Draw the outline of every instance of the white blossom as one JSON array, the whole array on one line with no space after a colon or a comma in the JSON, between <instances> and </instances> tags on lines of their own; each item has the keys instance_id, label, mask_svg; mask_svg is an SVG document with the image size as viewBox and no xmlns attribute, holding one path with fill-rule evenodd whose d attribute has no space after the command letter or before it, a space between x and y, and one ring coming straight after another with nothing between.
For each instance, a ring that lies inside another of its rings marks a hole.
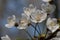
<instances>
[{"instance_id":1,"label":"white blossom","mask_svg":"<svg viewBox=\"0 0 60 40\"><path fill-rule=\"evenodd\" d=\"M53 13L55 11L56 7L55 5L52 5L48 3L44 4L43 2L41 6L42 10L44 10L49 14Z\"/></svg>"},{"instance_id":2,"label":"white blossom","mask_svg":"<svg viewBox=\"0 0 60 40\"><path fill-rule=\"evenodd\" d=\"M16 21L16 19L15 15L12 15L12 18L11 16L7 18L7 22L9 23L5 24L5 27L10 28L12 28L14 25Z\"/></svg>"},{"instance_id":3,"label":"white blossom","mask_svg":"<svg viewBox=\"0 0 60 40\"><path fill-rule=\"evenodd\" d=\"M29 20L26 15L23 14L21 20L19 22L19 27L16 28L21 29L26 29L27 28L29 23L30 23Z\"/></svg>"},{"instance_id":4,"label":"white blossom","mask_svg":"<svg viewBox=\"0 0 60 40\"><path fill-rule=\"evenodd\" d=\"M31 21L35 23L39 23L43 21L47 18L47 13L41 10L37 10L31 14Z\"/></svg>"},{"instance_id":5,"label":"white blossom","mask_svg":"<svg viewBox=\"0 0 60 40\"><path fill-rule=\"evenodd\" d=\"M59 28L59 24L57 24L57 19L55 18L48 18L47 23L46 24L48 29L53 33L54 32Z\"/></svg>"},{"instance_id":6,"label":"white blossom","mask_svg":"<svg viewBox=\"0 0 60 40\"><path fill-rule=\"evenodd\" d=\"M0 38L3 40L11 40L9 36L7 35L3 36Z\"/></svg>"},{"instance_id":7,"label":"white blossom","mask_svg":"<svg viewBox=\"0 0 60 40\"><path fill-rule=\"evenodd\" d=\"M36 10L36 6L35 8L31 3L29 6L30 7L24 7L23 10L24 8L24 13L29 17L33 11L34 12Z\"/></svg>"}]
</instances>

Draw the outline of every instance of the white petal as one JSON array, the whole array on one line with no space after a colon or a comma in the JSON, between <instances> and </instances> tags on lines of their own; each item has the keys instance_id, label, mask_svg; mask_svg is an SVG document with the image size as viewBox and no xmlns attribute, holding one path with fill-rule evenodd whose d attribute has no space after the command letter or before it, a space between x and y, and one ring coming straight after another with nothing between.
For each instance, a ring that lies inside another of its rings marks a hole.
<instances>
[{"instance_id":1,"label":"white petal","mask_svg":"<svg viewBox=\"0 0 60 40\"><path fill-rule=\"evenodd\" d=\"M30 16L28 16L24 13L22 13L22 19L23 17L29 19L30 19Z\"/></svg>"},{"instance_id":2,"label":"white petal","mask_svg":"<svg viewBox=\"0 0 60 40\"><path fill-rule=\"evenodd\" d=\"M26 29L28 27L19 27L21 26L17 27L19 29Z\"/></svg>"},{"instance_id":3,"label":"white petal","mask_svg":"<svg viewBox=\"0 0 60 40\"><path fill-rule=\"evenodd\" d=\"M40 21L39 22L39 23L43 21L47 18L47 13L44 13L42 16Z\"/></svg>"},{"instance_id":4,"label":"white petal","mask_svg":"<svg viewBox=\"0 0 60 40\"><path fill-rule=\"evenodd\" d=\"M37 21L33 19L31 19L32 22L37 23Z\"/></svg>"},{"instance_id":5,"label":"white petal","mask_svg":"<svg viewBox=\"0 0 60 40\"><path fill-rule=\"evenodd\" d=\"M30 4L29 7L32 8L30 7L34 8L33 4Z\"/></svg>"},{"instance_id":6,"label":"white petal","mask_svg":"<svg viewBox=\"0 0 60 40\"><path fill-rule=\"evenodd\" d=\"M54 12L56 8L56 6L54 5L52 5L48 3L44 4L44 2L41 6L42 10L46 11L49 15L50 14Z\"/></svg>"},{"instance_id":7,"label":"white petal","mask_svg":"<svg viewBox=\"0 0 60 40\"><path fill-rule=\"evenodd\" d=\"M14 27L12 26L14 25L5 24L5 27L10 28Z\"/></svg>"},{"instance_id":8,"label":"white petal","mask_svg":"<svg viewBox=\"0 0 60 40\"><path fill-rule=\"evenodd\" d=\"M51 21L51 18L48 18L47 21L46 25L49 25Z\"/></svg>"},{"instance_id":9,"label":"white petal","mask_svg":"<svg viewBox=\"0 0 60 40\"><path fill-rule=\"evenodd\" d=\"M59 25L57 23L54 27L53 25L53 29L51 26L48 27L49 31L50 29L52 33L56 31L59 27Z\"/></svg>"},{"instance_id":10,"label":"white petal","mask_svg":"<svg viewBox=\"0 0 60 40\"><path fill-rule=\"evenodd\" d=\"M16 21L16 16L14 15L12 15L14 21L15 19Z\"/></svg>"},{"instance_id":11,"label":"white petal","mask_svg":"<svg viewBox=\"0 0 60 40\"><path fill-rule=\"evenodd\" d=\"M53 1L51 0L43 0L41 1L48 2Z\"/></svg>"},{"instance_id":12,"label":"white petal","mask_svg":"<svg viewBox=\"0 0 60 40\"><path fill-rule=\"evenodd\" d=\"M13 21L17 20L16 19L15 15L11 15L13 16L9 16L7 20L10 21L12 20Z\"/></svg>"},{"instance_id":13,"label":"white petal","mask_svg":"<svg viewBox=\"0 0 60 40\"><path fill-rule=\"evenodd\" d=\"M34 5L30 4L29 6L30 12L33 12L37 9L36 8Z\"/></svg>"},{"instance_id":14,"label":"white petal","mask_svg":"<svg viewBox=\"0 0 60 40\"><path fill-rule=\"evenodd\" d=\"M55 18L51 19L55 22L57 22L57 19Z\"/></svg>"},{"instance_id":15,"label":"white petal","mask_svg":"<svg viewBox=\"0 0 60 40\"><path fill-rule=\"evenodd\" d=\"M29 8L25 8L24 6L24 12L28 17L31 13Z\"/></svg>"},{"instance_id":16,"label":"white petal","mask_svg":"<svg viewBox=\"0 0 60 40\"><path fill-rule=\"evenodd\" d=\"M53 28L52 33L56 31L59 27L59 25L56 25L54 29Z\"/></svg>"}]
</instances>

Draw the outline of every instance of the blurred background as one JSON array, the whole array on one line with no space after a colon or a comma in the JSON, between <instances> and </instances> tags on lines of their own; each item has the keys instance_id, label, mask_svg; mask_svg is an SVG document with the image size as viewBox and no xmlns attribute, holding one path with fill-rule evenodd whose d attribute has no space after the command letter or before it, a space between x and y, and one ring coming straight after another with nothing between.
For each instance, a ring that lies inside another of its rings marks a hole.
<instances>
[{"instance_id":1,"label":"blurred background","mask_svg":"<svg viewBox=\"0 0 60 40\"><path fill-rule=\"evenodd\" d=\"M19 38L24 39L24 40L29 38L30 37L26 34L27 33L22 30L18 30L18 29L14 27L10 29L6 28L5 25L7 22L7 17L13 15L13 14L16 15L17 19L19 19L21 15L22 12L23 14L23 7L28 7L29 4L35 4L33 5L38 7L36 8L40 8L40 6L42 2L42 0L0 0L0 37L1 37L7 34L11 39L11 40L15 40ZM53 1L56 6L56 11L52 14L50 15L53 17L60 18L60 0L53 0ZM31 28L26 29L26 31L27 29L33 38L33 30L35 30L31 27ZM41 27L43 25L42 23Z\"/></svg>"}]
</instances>

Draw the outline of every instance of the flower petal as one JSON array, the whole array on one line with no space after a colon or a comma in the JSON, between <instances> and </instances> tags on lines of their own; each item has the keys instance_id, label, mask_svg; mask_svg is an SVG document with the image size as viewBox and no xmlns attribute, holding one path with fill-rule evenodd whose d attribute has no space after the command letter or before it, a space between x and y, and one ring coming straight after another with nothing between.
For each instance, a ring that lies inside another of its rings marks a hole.
<instances>
[{"instance_id":1,"label":"flower petal","mask_svg":"<svg viewBox=\"0 0 60 40\"><path fill-rule=\"evenodd\" d=\"M28 27L19 27L21 26L17 27L19 29L26 29Z\"/></svg>"},{"instance_id":2,"label":"flower petal","mask_svg":"<svg viewBox=\"0 0 60 40\"><path fill-rule=\"evenodd\" d=\"M57 23L56 25L52 27L50 25L48 28L52 33L56 31L59 27L59 25Z\"/></svg>"},{"instance_id":3,"label":"flower petal","mask_svg":"<svg viewBox=\"0 0 60 40\"><path fill-rule=\"evenodd\" d=\"M25 8L24 6L24 13L28 16L30 16L31 13L29 8Z\"/></svg>"},{"instance_id":4,"label":"flower petal","mask_svg":"<svg viewBox=\"0 0 60 40\"><path fill-rule=\"evenodd\" d=\"M44 4L44 2L41 7L42 9L43 10L47 12L49 14L53 13L55 11L56 7L55 5L52 5L48 3Z\"/></svg>"},{"instance_id":5,"label":"flower petal","mask_svg":"<svg viewBox=\"0 0 60 40\"><path fill-rule=\"evenodd\" d=\"M51 0L41 0L44 2L49 2L53 0Z\"/></svg>"},{"instance_id":6,"label":"flower petal","mask_svg":"<svg viewBox=\"0 0 60 40\"><path fill-rule=\"evenodd\" d=\"M12 28L14 25L5 24L5 27L10 28Z\"/></svg>"}]
</instances>

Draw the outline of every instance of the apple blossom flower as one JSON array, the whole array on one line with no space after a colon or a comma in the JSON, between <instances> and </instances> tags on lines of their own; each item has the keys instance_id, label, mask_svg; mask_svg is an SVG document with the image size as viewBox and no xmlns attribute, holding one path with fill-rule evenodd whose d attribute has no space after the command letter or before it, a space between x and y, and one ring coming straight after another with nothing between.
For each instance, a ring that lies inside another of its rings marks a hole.
<instances>
[{"instance_id":1,"label":"apple blossom flower","mask_svg":"<svg viewBox=\"0 0 60 40\"><path fill-rule=\"evenodd\" d=\"M35 8L31 3L28 8L24 7L23 10L24 8L24 13L29 17L33 11L34 12L36 10L36 6Z\"/></svg>"},{"instance_id":2,"label":"apple blossom flower","mask_svg":"<svg viewBox=\"0 0 60 40\"><path fill-rule=\"evenodd\" d=\"M16 21L16 19L15 15L12 15L12 17L8 17L7 19L8 23L4 25L6 26L4 27L11 28L14 26L14 25Z\"/></svg>"},{"instance_id":3,"label":"apple blossom flower","mask_svg":"<svg viewBox=\"0 0 60 40\"><path fill-rule=\"evenodd\" d=\"M53 33L54 32L59 28L59 24L57 24L57 19L55 18L48 18L47 23L46 24L48 29Z\"/></svg>"},{"instance_id":4,"label":"apple blossom flower","mask_svg":"<svg viewBox=\"0 0 60 40\"><path fill-rule=\"evenodd\" d=\"M32 12L31 17L31 21L35 23L39 23L43 21L47 18L47 13L41 10L37 10L34 12Z\"/></svg>"},{"instance_id":5,"label":"apple blossom flower","mask_svg":"<svg viewBox=\"0 0 60 40\"><path fill-rule=\"evenodd\" d=\"M19 26L16 28L21 29L25 29L29 26L28 25L30 22L26 15L24 14L23 13L21 20L19 22Z\"/></svg>"},{"instance_id":6,"label":"apple blossom flower","mask_svg":"<svg viewBox=\"0 0 60 40\"><path fill-rule=\"evenodd\" d=\"M3 40L11 40L9 36L8 35L6 35L0 38Z\"/></svg>"},{"instance_id":7,"label":"apple blossom flower","mask_svg":"<svg viewBox=\"0 0 60 40\"><path fill-rule=\"evenodd\" d=\"M44 10L49 14L53 13L55 11L56 7L55 5L52 5L48 3L44 4L44 2L41 6L42 10Z\"/></svg>"}]
</instances>

